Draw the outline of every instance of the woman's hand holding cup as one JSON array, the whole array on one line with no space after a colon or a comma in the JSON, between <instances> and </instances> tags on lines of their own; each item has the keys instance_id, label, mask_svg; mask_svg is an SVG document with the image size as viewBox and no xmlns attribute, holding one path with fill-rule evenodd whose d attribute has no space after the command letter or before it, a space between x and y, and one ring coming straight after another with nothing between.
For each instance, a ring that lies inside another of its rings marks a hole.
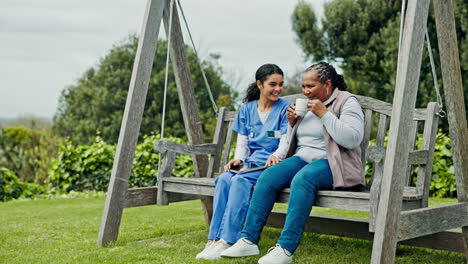
<instances>
[{"instance_id":1,"label":"woman's hand holding cup","mask_svg":"<svg viewBox=\"0 0 468 264\"><path fill-rule=\"evenodd\" d=\"M298 117L296 114L296 109L294 105L290 105L287 110L286 116L288 120L291 127L293 127L296 122L296 121Z\"/></svg>"},{"instance_id":2,"label":"woman's hand holding cup","mask_svg":"<svg viewBox=\"0 0 468 264\"><path fill-rule=\"evenodd\" d=\"M322 118L328 111L328 110L324 104L319 100L318 99L315 99L308 101L307 107L308 111L310 111L320 118Z\"/></svg>"}]
</instances>

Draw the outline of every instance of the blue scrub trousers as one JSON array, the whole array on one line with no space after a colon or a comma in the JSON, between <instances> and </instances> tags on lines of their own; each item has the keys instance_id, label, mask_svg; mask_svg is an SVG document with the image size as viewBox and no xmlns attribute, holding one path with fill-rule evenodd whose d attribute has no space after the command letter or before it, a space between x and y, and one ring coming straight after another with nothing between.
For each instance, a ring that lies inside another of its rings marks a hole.
<instances>
[{"instance_id":1,"label":"blue scrub trousers","mask_svg":"<svg viewBox=\"0 0 468 264\"><path fill-rule=\"evenodd\" d=\"M241 235L257 245L259 241L261 232L271 211L279 193L284 189L290 187L290 197L287 214L284 226L278 242L282 247L292 253L296 250L300 242L301 236L315 200L316 191L323 189L331 189L333 182L332 173L327 159L323 159L307 163L298 157L293 156L284 160L280 163L265 170L260 177L253 193L244 228Z\"/></svg>"},{"instance_id":2,"label":"blue scrub trousers","mask_svg":"<svg viewBox=\"0 0 468 264\"><path fill-rule=\"evenodd\" d=\"M252 189L263 170L259 170L241 174L237 174L230 172L224 172L215 179L215 187L213 207L213 215L210 226L208 237L209 240L216 240L223 239L229 243L234 243L239 239L243 224L248 210L252 192Z\"/></svg>"}]
</instances>

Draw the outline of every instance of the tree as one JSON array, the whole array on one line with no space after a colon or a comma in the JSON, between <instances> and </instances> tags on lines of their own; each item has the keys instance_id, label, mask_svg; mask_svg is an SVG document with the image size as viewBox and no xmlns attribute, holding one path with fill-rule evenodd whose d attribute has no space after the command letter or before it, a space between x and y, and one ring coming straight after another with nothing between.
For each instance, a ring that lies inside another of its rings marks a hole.
<instances>
[{"instance_id":1,"label":"tree","mask_svg":"<svg viewBox=\"0 0 468 264\"><path fill-rule=\"evenodd\" d=\"M131 35L125 40L112 48L96 67L89 68L75 83L62 91L57 112L54 118L54 129L60 134L69 137L74 143L83 144L88 144L93 141L98 130L103 139L110 144L117 142L126 101L138 40L137 36ZM155 131L159 132L161 124L167 42L160 40L157 47L140 131L140 135L149 134ZM210 102L194 52L187 47L187 55L191 71L197 104L199 108L205 134L208 141L216 122L216 118ZM170 64L167 100L165 132L168 136L185 138L185 130L179 103L172 67ZM217 56L212 56L211 61L203 61L202 64L211 87L214 98L218 100L219 106L231 106L237 95L221 78L222 70L216 63Z\"/></svg>"},{"instance_id":2,"label":"tree","mask_svg":"<svg viewBox=\"0 0 468 264\"><path fill-rule=\"evenodd\" d=\"M401 0L332 0L324 5L324 18L319 25L313 7L305 1L300 1L295 8L291 17L293 29L297 37L297 43L301 46L306 58L313 61L324 60L338 63L342 69L350 91L389 102L393 102L393 94L395 85L400 22ZM468 42L467 38L468 26L468 7L465 0L453 0L454 5L463 79L468 81ZM428 53L425 46L423 56L418 97L416 105L420 107L426 106L428 102L436 100ZM428 28L440 85L442 84L434 18L432 8L429 15ZM464 81L465 103L468 110L468 82Z\"/></svg>"}]
</instances>

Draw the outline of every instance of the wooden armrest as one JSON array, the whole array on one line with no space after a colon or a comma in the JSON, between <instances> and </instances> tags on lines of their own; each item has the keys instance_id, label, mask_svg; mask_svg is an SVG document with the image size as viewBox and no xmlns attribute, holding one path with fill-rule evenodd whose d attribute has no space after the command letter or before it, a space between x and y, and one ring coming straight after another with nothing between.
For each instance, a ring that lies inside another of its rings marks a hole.
<instances>
[{"instance_id":1,"label":"wooden armrest","mask_svg":"<svg viewBox=\"0 0 468 264\"><path fill-rule=\"evenodd\" d=\"M384 160L386 149L385 147L375 146L368 146L366 154L366 159L377 163L383 160Z\"/></svg>"},{"instance_id":2,"label":"wooden armrest","mask_svg":"<svg viewBox=\"0 0 468 264\"><path fill-rule=\"evenodd\" d=\"M181 144L173 142L163 140L159 140L154 143L154 150L160 153L173 152L181 154L193 154L202 155L215 154L217 150L217 144L209 144L189 145Z\"/></svg>"},{"instance_id":3,"label":"wooden armrest","mask_svg":"<svg viewBox=\"0 0 468 264\"><path fill-rule=\"evenodd\" d=\"M369 146L367 149L366 155L366 159L371 161L374 162L379 162L384 160L385 156L386 149L385 147L375 146ZM428 160L429 151L427 150L414 150L409 152L409 157L408 155L409 163L409 164L413 165L414 164L427 164Z\"/></svg>"}]
</instances>

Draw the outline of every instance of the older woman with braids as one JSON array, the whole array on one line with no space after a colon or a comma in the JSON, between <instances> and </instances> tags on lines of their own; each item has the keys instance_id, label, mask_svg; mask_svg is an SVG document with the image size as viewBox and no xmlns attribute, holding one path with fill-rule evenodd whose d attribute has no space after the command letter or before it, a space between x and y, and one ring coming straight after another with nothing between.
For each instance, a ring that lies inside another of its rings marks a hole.
<instances>
[{"instance_id":1,"label":"older woman with braids","mask_svg":"<svg viewBox=\"0 0 468 264\"><path fill-rule=\"evenodd\" d=\"M364 125L364 118L362 109L356 98L350 93L345 91L347 87L341 75L337 74L334 67L323 61L307 68L302 77L302 92L308 99L308 110L304 117L297 117L294 106L288 108L287 117L289 122L288 133L290 137L288 157L280 163L265 170L259 178L252 197L244 227L239 240L231 247L221 252L221 256L234 257L250 256L259 254L258 244L263 227L279 193L284 189L290 187L290 198L284 227L276 246L271 248L266 255L261 258L258 263L292 263L292 255L298 246L307 220L315 200L316 190L347 188L356 188L365 184L362 172L361 156L359 147L363 137Z\"/></svg>"}]
</instances>

